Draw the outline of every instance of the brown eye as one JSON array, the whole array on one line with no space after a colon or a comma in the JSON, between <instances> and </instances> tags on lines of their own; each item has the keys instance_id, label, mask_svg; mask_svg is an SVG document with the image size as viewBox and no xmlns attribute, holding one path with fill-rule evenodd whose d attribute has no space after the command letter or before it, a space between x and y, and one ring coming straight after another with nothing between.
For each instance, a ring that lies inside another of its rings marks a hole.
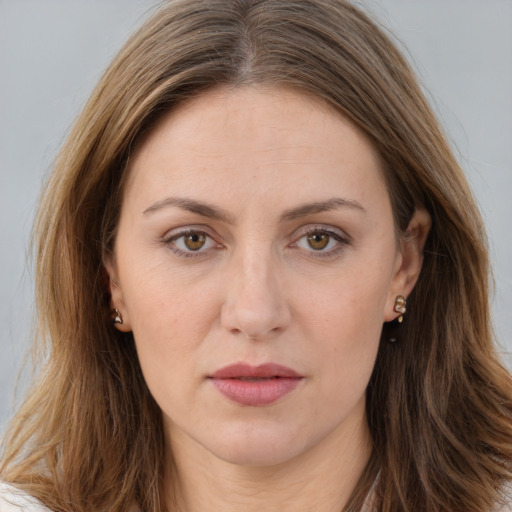
<instances>
[{"instance_id":1,"label":"brown eye","mask_svg":"<svg viewBox=\"0 0 512 512\"><path fill-rule=\"evenodd\" d=\"M186 229L163 241L165 246L171 249L176 254L183 257L192 256L205 256L210 254L210 250L215 248L220 249L222 246L216 243L214 239L206 232L194 229Z\"/></svg>"},{"instance_id":2,"label":"brown eye","mask_svg":"<svg viewBox=\"0 0 512 512\"><path fill-rule=\"evenodd\" d=\"M206 241L206 236L202 233L197 232L195 233L190 233L184 236L184 243L187 248L192 251L196 251L200 249L205 245Z\"/></svg>"},{"instance_id":3,"label":"brown eye","mask_svg":"<svg viewBox=\"0 0 512 512\"><path fill-rule=\"evenodd\" d=\"M314 250L321 250L325 248L328 244L330 240L330 235L321 232L311 233L311 234L307 235L307 241L309 246Z\"/></svg>"}]
</instances>

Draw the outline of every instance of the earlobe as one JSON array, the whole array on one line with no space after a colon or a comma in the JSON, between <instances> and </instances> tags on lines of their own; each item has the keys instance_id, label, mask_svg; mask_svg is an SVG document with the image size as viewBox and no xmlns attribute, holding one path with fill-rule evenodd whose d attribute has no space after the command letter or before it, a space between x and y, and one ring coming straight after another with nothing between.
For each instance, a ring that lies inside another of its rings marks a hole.
<instances>
[{"instance_id":1,"label":"earlobe","mask_svg":"<svg viewBox=\"0 0 512 512\"><path fill-rule=\"evenodd\" d=\"M400 316L401 312L396 309L397 296L406 299L412 291L417 281L420 274L423 262L423 252L431 226L431 218L427 210L422 207L417 207L406 231L400 242L399 264L394 276L390 289L386 310L385 321L391 321Z\"/></svg>"},{"instance_id":2,"label":"earlobe","mask_svg":"<svg viewBox=\"0 0 512 512\"><path fill-rule=\"evenodd\" d=\"M131 329L127 309L124 302L123 292L118 280L116 264L112 256L104 261L104 267L108 277L108 291L110 295L110 303L112 324L119 332L131 332Z\"/></svg>"},{"instance_id":3,"label":"earlobe","mask_svg":"<svg viewBox=\"0 0 512 512\"><path fill-rule=\"evenodd\" d=\"M123 324L124 322L120 312L118 309L114 309L114 324Z\"/></svg>"}]
</instances>

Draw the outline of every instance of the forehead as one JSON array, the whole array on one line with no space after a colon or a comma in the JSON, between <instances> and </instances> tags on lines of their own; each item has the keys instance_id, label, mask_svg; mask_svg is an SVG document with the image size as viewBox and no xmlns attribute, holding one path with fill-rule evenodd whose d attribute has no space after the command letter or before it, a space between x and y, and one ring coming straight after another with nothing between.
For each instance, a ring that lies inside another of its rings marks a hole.
<instances>
[{"instance_id":1,"label":"forehead","mask_svg":"<svg viewBox=\"0 0 512 512\"><path fill-rule=\"evenodd\" d=\"M139 146L131 159L125 199L129 199L136 189L138 201L158 200L165 190L175 195L192 193L205 200L217 195L219 200L226 201L242 197L246 202L276 190L286 191L286 197L276 198L284 201L288 198L298 201L324 200L335 187L344 189L339 191L357 195L359 201L376 192L387 194L378 153L364 133L320 99L285 87L264 87L246 86L238 89L224 87L208 91L173 110L162 119Z\"/></svg>"}]
</instances>

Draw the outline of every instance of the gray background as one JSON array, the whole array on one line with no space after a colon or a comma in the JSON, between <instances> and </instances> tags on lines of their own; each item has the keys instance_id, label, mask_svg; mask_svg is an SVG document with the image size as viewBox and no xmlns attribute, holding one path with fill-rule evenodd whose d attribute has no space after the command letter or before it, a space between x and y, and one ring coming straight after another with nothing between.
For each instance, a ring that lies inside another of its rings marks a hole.
<instances>
[{"instance_id":1,"label":"gray background","mask_svg":"<svg viewBox=\"0 0 512 512\"><path fill-rule=\"evenodd\" d=\"M0 431L12 413L16 375L30 343L33 274L27 257L31 225L39 189L70 126L102 72L123 42L157 2L153 0L0 0L0 380ZM496 283L493 305L498 336L504 353L512 350L512 0L366 0L365 4L406 44L412 61L446 129L480 203L489 231ZM28 378L25 374L20 380L16 403ZM503 353L512 368L511 354Z\"/></svg>"}]
</instances>

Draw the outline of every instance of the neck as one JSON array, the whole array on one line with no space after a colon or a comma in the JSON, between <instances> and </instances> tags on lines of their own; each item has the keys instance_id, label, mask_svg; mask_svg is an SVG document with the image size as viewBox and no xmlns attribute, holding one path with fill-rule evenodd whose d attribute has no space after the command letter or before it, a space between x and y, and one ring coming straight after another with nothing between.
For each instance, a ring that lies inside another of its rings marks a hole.
<instances>
[{"instance_id":1,"label":"neck","mask_svg":"<svg viewBox=\"0 0 512 512\"><path fill-rule=\"evenodd\" d=\"M178 428L172 429L170 448L173 459L166 480L166 500L169 510L184 512L202 512L209 510L228 512L243 510L247 512L278 512L338 512L343 509L354 489L371 454L371 440L365 415L361 414L358 421L353 421L334 431L314 446L291 460L270 466L254 466L233 464L220 459L190 438Z\"/></svg>"}]
</instances>

